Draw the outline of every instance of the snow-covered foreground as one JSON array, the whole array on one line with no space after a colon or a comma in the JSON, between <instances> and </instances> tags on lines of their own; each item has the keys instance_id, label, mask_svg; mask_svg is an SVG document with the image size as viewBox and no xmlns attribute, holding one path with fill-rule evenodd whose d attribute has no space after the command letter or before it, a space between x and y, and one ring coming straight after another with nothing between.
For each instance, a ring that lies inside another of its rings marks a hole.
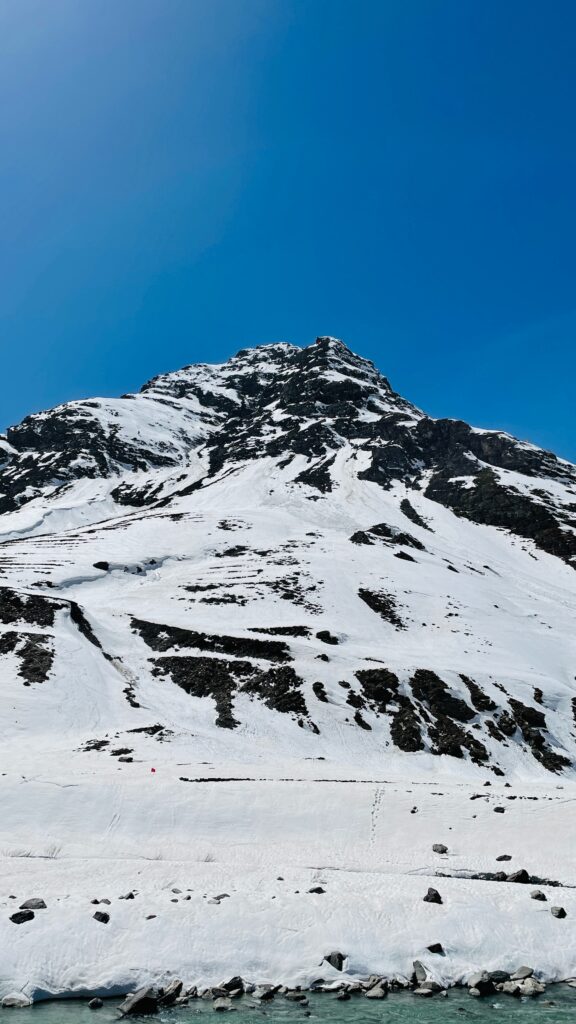
<instances>
[{"instance_id":1,"label":"snow-covered foreground","mask_svg":"<svg viewBox=\"0 0 576 1024\"><path fill-rule=\"evenodd\" d=\"M322 763L294 771L294 781L245 777L244 781L183 782L179 777L197 778L237 773L233 766L159 763L153 774L148 760L106 772L61 771L24 778L9 772L2 777L2 874L8 898L2 898L0 917L0 995L20 991L36 999L55 994L121 992L175 975L194 985L216 984L236 973L251 981L296 984L343 977L322 960L334 948L348 955L347 976L378 974L408 976L415 958L422 959L435 979L449 984L480 968L513 970L526 962L546 980L560 980L576 974L576 889L540 886L549 902L531 900L532 885L436 876L526 868L530 874L576 886L575 784L470 786L448 779L333 781ZM31 921L17 927L7 918L27 897L43 897L48 905ZM430 884L441 893L443 905L422 902ZM551 905L563 905L568 915L561 921L550 914ZM429 954L427 945L441 942L447 956ZM98 908L111 914L107 925L92 918ZM432 853L433 843L447 845L447 855ZM507 864L495 861L503 853L512 856ZM112 902L97 907L90 901L105 898Z\"/></svg>"}]
</instances>

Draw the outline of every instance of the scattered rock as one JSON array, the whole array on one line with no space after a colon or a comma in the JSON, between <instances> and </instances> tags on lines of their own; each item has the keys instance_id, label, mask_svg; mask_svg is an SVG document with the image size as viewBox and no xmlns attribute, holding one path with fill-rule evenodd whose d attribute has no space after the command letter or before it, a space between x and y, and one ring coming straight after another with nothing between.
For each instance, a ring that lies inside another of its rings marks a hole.
<instances>
[{"instance_id":1,"label":"scattered rock","mask_svg":"<svg viewBox=\"0 0 576 1024\"><path fill-rule=\"evenodd\" d=\"M520 869L508 875L506 880L509 882L513 882L522 884L526 884L530 881L530 877L528 873L525 869Z\"/></svg>"},{"instance_id":2,"label":"scattered rock","mask_svg":"<svg viewBox=\"0 0 576 1024\"><path fill-rule=\"evenodd\" d=\"M379 982L367 991L365 993L365 997L369 999L381 999L387 997L387 986L385 982Z\"/></svg>"},{"instance_id":3,"label":"scattered rock","mask_svg":"<svg viewBox=\"0 0 576 1024\"><path fill-rule=\"evenodd\" d=\"M496 861L509 861L512 859L511 855L504 854L496 857Z\"/></svg>"},{"instance_id":4,"label":"scattered rock","mask_svg":"<svg viewBox=\"0 0 576 1024\"><path fill-rule=\"evenodd\" d=\"M474 973L468 980L468 986L471 995L482 996L493 994L495 991L495 986L493 980L486 971Z\"/></svg>"},{"instance_id":5,"label":"scattered rock","mask_svg":"<svg viewBox=\"0 0 576 1024\"><path fill-rule=\"evenodd\" d=\"M441 854L445 854L448 852L448 848L446 845L438 843L439 844L433 844L432 848L435 853Z\"/></svg>"},{"instance_id":6,"label":"scattered rock","mask_svg":"<svg viewBox=\"0 0 576 1024\"><path fill-rule=\"evenodd\" d=\"M538 890L533 890L530 895L532 899L543 902L547 901L547 897L542 891Z\"/></svg>"},{"instance_id":7,"label":"scattered rock","mask_svg":"<svg viewBox=\"0 0 576 1024\"><path fill-rule=\"evenodd\" d=\"M321 894L325 893L325 889L324 889L320 886L316 886L307 891L312 894Z\"/></svg>"},{"instance_id":8,"label":"scattered rock","mask_svg":"<svg viewBox=\"0 0 576 1024\"><path fill-rule=\"evenodd\" d=\"M145 986L130 995L121 1004L118 1009L122 1016L130 1015L149 1014L155 1014L158 1010L158 1000L154 988L150 986Z\"/></svg>"},{"instance_id":9,"label":"scattered rock","mask_svg":"<svg viewBox=\"0 0 576 1024\"><path fill-rule=\"evenodd\" d=\"M424 902L439 904L442 904L442 899L439 893L435 888L429 887L426 896L422 898Z\"/></svg>"},{"instance_id":10,"label":"scattered rock","mask_svg":"<svg viewBox=\"0 0 576 1024\"><path fill-rule=\"evenodd\" d=\"M160 1006L168 1006L173 1005L180 996L183 988L183 982L178 979L174 979L164 990L159 992L158 1001Z\"/></svg>"},{"instance_id":11,"label":"scattered rock","mask_svg":"<svg viewBox=\"0 0 576 1024\"><path fill-rule=\"evenodd\" d=\"M495 985L502 984L510 979L510 973L506 971L498 970L488 972L491 979Z\"/></svg>"},{"instance_id":12,"label":"scattered rock","mask_svg":"<svg viewBox=\"0 0 576 1024\"><path fill-rule=\"evenodd\" d=\"M34 912L31 910L22 910L24 911L19 911L10 916L10 920L14 923L18 925L34 919Z\"/></svg>"},{"instance_id":13,"label":"scattered rock","mask_svg":"<svg viewBox=\"0 0 576 1024\"><path fill-rule=\"evenodd\" d=\"M522 995L527 996L536 996L545 992L545 985L532 977L530 977L521 982L520 986Z\"/></svg>"},{"instance_id":14,"label":"scattered rock","mask_svg":"<svg viewBox=\"0 0 576 1024\"><path fill-rule=\"evenodd\" d=\"M274 998L275 992L274 986L266 985L264 986L260 986L255 990L254 994L255 998L259 999L262 1001L270 1001Z\"/></svg>"},{"instance_id":15,"label":"scattered rock","mask_svg":"<svg viewBox=\"0 0 576 1024\"><path fill-rule=\"evenodd\" d=\"M445 951L441 943L433 943L426 948L433 954L445 955Z\"/></svg>"},{"instance_id":16,"label":"scattered rock","mask_svg":"<svg viewBox=\"0 0 576 1024\"><path fill-rule=\"evenodd\" d=\"M219 1012L225 1012L233 1010L231 999L227 996L216 998L213 1003L213 1010Z\"/></svg>"},{"instance_id":17,"label":"scattered rock","mask_svg":"<svg viewBox=\"0 0 576 1024\"><path fill-rule=\"evenodd\" d=\"M93 916L95 920L101 923L107 924L110 920L110 915L106 912L100 911L96 911Z\"/></svg>"},{"instance_id":18,"label":"scattered rock","mask_svg":"<svg viewBox=\"0 0 576 1024\"><path fill-rule=\"evenodd\" d=\"M523 980L533 975L534 969L528 966L523 965L511 974L510 979L512 981L516 981Z\"/></svg>"},{"instance_id":19,"label":"scattered rock","mask_svg":"<svg viewBox=\"0 0 576 1024\"><path fill-rule=\"evenodd\" d=\"M497 806L493 809L495 813L505 813L505 808L501 806Z\"/></svg>"},{"instance_id":20,"label":"scattered rock","mask_svg":"<svg viewBox=\"0 0 576 1024\"><path fill-rule=\"evenodd\" d=\"M88 1006L91 1010L94 1010L102 1008L104 1004L102 998L96 997L89 1001Z\"/></svg>"},{"instance_id":21,"label":"scattered rock","mask_svg":"<svg viewBox=\"0 0 576 1024\"><path fill-rule=\"evenodd\" d=\"M228 993L234 992L239 990L243 992L245 987L243 980L240 976L235 976L221 986Z\"/></svg>"},{"instance_id":22,"label":"scattered rock","mask_svg":"<svg viewBox=\"0 0 576 1024\"><path fill-rule=\"evenodd\" d=\"M423 964L418 960L413 961L413 977L415 982L419 984L423 983L427 977L427 973L426 969Z\"/></svg>"},{"instance_id":23,"label":"scattered rock","mask_svg":"<svg viewBox=\"0 0 576 1024\"><path fill-rule=\"evenodd\" d=\"M45 902L42 898L32 898L27 900L22 904L20 906L20 910L39 910L48 908Z\"/></svg>"},{"instance_id":24,"label":"scattered rock","mask_svg":"<svg viewBox=\"0 0 576 1024\"><path fill-rule=\"evenodd\" d=\"M558 906L551 907L551 912L552 916L556 918L561 919L566 918L567 914L566 910L562 907Z\"/></svg>"},{"instance_id":25,"label":"scattered rock","mask_svg":"<svg viewBox=\"0 0 576 1024\"><path fill-rule=\"evenodd\" d=\"M345 956L341 952L337 951L333 951L324 957L327 962L338 971L342 971L344 966L345 960Z\"/></svg>"}]
</instances>

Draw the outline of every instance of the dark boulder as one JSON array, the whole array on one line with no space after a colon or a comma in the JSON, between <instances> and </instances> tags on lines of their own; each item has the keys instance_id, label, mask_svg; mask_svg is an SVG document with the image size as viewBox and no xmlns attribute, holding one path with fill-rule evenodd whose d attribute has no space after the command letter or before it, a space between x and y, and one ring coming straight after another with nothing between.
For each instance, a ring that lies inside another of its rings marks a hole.
<instances>
[{"instance_id":1,"label":"dark boulder","mask_svg":"<svg viewBox=\"0 0 576 1024\"><path fill-rule=\"evenodd\" d=\"M429 903L442 904L442 899L439 893L435 888L429 887L427 894L423 897L423 901Z\"/></svg>"},{"instance_id":2,"label":"dark boulder","mask_svg":"<svg viewBox=\"0 0 576 1024\"><path fill-rule=\"evenodd\" d=\"M16 924L21 924L34 919L34 912L31 910L22 910L17 912L10 916L11 921Z\"/></svg>"},{"instance_id":3,"label":"dark boulder","mask_svg":"<svg viewBox=\"0 0 576 1024\"><path fill-rule=\"evenodd\" d=\"M158 1000L156 992L152 986L143 987L127 997L118 1008L119 1012L122 1016L147 1014L155 1014L158 1010Z\"/></svg>"}]
</instances>

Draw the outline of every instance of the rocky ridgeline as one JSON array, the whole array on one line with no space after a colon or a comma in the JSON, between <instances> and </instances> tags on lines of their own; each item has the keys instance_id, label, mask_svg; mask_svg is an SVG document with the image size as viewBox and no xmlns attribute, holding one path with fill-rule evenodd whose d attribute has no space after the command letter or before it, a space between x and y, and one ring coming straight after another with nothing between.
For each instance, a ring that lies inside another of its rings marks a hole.
<instances>
[{"instance_id":1,"label":"rocky ridgeline","mask_svg":"<svg viewBox=\"0 0 576 1024\"><path fill-rule=\"evenodd\" d=\"M357 475L388 489L396 480L424 490L426 497L477 523L503 528L573 565L576 558L576 468L552 454L516 440L503 432L476 430L462 421L430 418L393 391L387 379L368 361L354 354L338 339L322 336L304 350L285 344L246 349L222 365L197 365L152 379L139 393L114 400L97 399L71 403L29 417L10 429L0 444L0 513L11 511L40 496L54 497L81 478L117 477L113 495L118 503L140 505L169 501L193 487L201 487L227 467L270 456L284 466L300 454L310 462L295 480L322 494L334 489L333 465L337 452L347 443L366 456L366 465ZM164 467L185 468L192 452L202 452L207 460L207 477L188 486L174 485L167 491L145 479L146 471ZM144 474L139 484L121 479L127 472ZM523 477L523 488L506 478L509 472ZM566 498L547 485L551 480L565 488Z\"/></svg>"}]
</instances>

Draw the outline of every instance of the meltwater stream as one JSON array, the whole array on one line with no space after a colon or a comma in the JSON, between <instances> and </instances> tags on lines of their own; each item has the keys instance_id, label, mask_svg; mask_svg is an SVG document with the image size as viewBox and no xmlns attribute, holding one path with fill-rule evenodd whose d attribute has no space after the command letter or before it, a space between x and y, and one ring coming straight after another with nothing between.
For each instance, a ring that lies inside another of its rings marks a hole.
<instances>
[{"instance_id":1,"label":"meltwater stream","mask_svg":"<svg viewBox=\"0 0 576 1024\"><path fill-rule=\"evenodd\" d=\"M446 998L436 997L424 1000L411 994L394 994L381 1001L370 1001L358 996L342 1003L330 994L309 994L309 1007L304 1009L279 997L267 1005L256 1005L249 996L234 1002L233 1024L319 1024L463 1024L571 1024L576 1020L576 990L564 985L550 986L543 997L522 1000L509 997L472 999L464 989L453 989ZM118 1008L121 1000L106 1000L100 1010L90 1010L87 1002L73 999L38 1003L30 1008L0 1011L2 1017L17 1024L108 1024L119 1019ZM164 1010L152 1017L133 1019L141 1022L146 1019L154 1024L206 1024L227 1015L215 1014L211 1003L199 999L191 1002L188 1006Z\"/></svg>"}]
</instances>

